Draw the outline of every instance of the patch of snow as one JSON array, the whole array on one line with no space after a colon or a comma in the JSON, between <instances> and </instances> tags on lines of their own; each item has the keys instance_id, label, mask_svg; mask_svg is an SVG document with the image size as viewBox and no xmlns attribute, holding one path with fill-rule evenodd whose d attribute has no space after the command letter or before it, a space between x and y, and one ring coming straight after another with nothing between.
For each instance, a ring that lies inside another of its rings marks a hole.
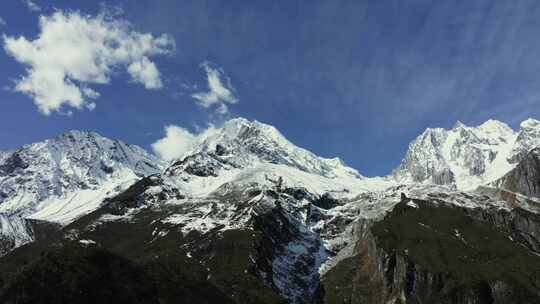
<instances>
[{"instance_id":1,"label":"patch of snow","mask_svg":"<svg viewBox=\"0 0 540 304\"><path fill-rule=\"evenodd\" d=\"M419 208L418 204L417 204L411 200L412 201L409 201L405 204L408 206L414 208Z\"/></svg>"},{"instance_id":2,"label":"patch of snow","mask_svg":"<svg viewBox=\"0 0 540 304\"><path fill-rule=\"evenodd\" d=\"M96 243L96 242L92 240L82 239L83 240L79 240L79 244L80 243L86 246L91 245L97 244Z\"/></svg>"},{"instance_id":3,"label":"patch of snow","mask_svg":"<svg viewBox=\"0 0 540 304\"><path fill-rule=\"evenodd\" d=\"M117 177L117 178L104 183L101 188L93 189L88 189L76 191L59 197L55 196L48 198L37 205L34 212L27 216L27 218L50 221L58 223L62 225L67 225L76 219L93 211L100 207L105 198L113 196L126 189L139 179L131 170L124 170Z\"/></svg>"},{"instance_id":4,"label":"patch of snow","mask_svg":"<svg viewBox=\"0 0 540 304\"><path fill-rule=\"evenodd\" d=\"M465 244L467 244L467 242L464 238L463 236L458 229L454 229L454 236L464 243Z\"/></svg>"}]
</instances>

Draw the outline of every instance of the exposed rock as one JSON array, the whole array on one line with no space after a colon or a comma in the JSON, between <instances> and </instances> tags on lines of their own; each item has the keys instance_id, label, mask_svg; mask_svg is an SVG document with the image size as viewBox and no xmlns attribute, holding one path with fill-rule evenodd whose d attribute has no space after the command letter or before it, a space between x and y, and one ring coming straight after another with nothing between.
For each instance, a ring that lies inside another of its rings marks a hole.
<instances>
[{"instance_id":1,"label":"exposed rock","mask_svg":"<svg viewBox=\"0 0 540 304\"><path fill-rule=\"evenodd\" d=\"M17 169L21 170L25 169L29 166L21 157L19 153L13 153L3 161L0 165L0 175L8 175L14 173Z\"/></svg>"},{"instance_id":2,"label":"exposed rock","mask_svg":"<svg viewBox=\"0 0 540 304\"><path fill-rule=\"evenodd\" d=\"M443 171L433 173L432 178L432 182L437 185L445 185L452 184L456 181L455 180L454 174L450 169L446 168L442 170Z\"/></svg>"},{"instance_id":3,"label":"exposed rock","mask_svg":"<svg viewBox=\"0 0 540 304\"><path fill-rule=\"evenodd\" d=\"M516 167L509 172L500 179L494 182L493 185L514 192L520 193L526 196L535 197L540 197L540 148L535 148L525 155Z\"/></svg>"},{"instance_id":4,"label":"exposed rock","mask_svg":"<svg viewBox=\"0 0 540 304\"><path fill-rule=\"evenodd\" d=\"M330 209L338 205L338 200L332 197L329 193L326 193L314 200L313 204L318 207L324 209Z\"/></svg>"}]
</instances>

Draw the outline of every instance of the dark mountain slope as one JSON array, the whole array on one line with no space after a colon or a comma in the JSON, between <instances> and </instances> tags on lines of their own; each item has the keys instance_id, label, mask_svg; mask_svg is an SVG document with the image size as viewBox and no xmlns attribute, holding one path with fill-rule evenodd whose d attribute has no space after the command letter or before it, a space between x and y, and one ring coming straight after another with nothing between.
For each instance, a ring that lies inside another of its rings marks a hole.
<instances>
[{"instance_id":1,"label":"dark mountain slope","mask_svg":"<svg viewBox=\"0 0 540 304\"><path fill-rule=\"evenodd\" d=\"M428 303L538 303L540 299L540 259L537 253L529 250L524 242L519 242L502 227L481 219L475 212L435 201L411 200L406 198L382 220L368 225L363 238L358 239L356 246L356 255L342 261L327 273L323 278L322 303ZM532 221L536 221L536 226L540 224L534 214L529 214ZM512 217L512 213L507 213L505 217Z\"/></svg>"},{"instance_id":2,"label":"dark mountain slope","mask_svg":"<svg viewBox=\"0 0 540 304\"><path fill-rule=\"evenodd\" d=\"M177 269L185 267L179 261L169 257L143 263L135 263L130 260L93 245L86 246L76 242L67 242L62 245L47 252L42 253L40 257L17 273L7 285L0 297L0 303L30 303L34 304L47 303L67 304L78 303L115 303L154 304L165 303L233 303L228 297L202 278L190 278L179 275Z\"/></svg>"}]
</instances>

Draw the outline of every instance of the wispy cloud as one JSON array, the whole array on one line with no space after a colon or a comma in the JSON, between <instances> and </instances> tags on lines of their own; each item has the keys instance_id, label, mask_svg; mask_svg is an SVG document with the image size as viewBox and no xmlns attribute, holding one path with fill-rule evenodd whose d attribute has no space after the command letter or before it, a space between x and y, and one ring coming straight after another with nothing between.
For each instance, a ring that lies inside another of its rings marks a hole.
<instances>
[{"instance_id":1,"label":"wispy cloud","mask_svg":"<svg viewBox=\"0 0 540 304\"><path fill-rule=\"evenodd\" d=\"M200 65L205 70L207 78L208 91L198 92L191 95L197 102L201 106L205 108L216 106L218 113L223 114L228 113L228 104L235 104L239 102L238 98L234 94L234 89L229 78L221 68L213 67L209 62L205 62Z\"/></svg>"},{"instance_id":2,"label":"wispy cloud","mask_svg":"<svg viewBox=\"0 0 540 304\"><path fill-rule=\"evenodd\" d=\"M41 7L33 1L31 0L22 0L23 2L29 10L33 12L37 12L41 11Z\"/></svg>"},{"instance_id":3,"label":"wispy cloud","mask_svg":"<svg viewBox=\"0 0 540 304\"><path fill-rule=\"evenodd\" d=\"M149 57L171 53L174 48L174 40L168 35L155 36L149 33L143 33L133 30L132 25L118 16L105 12L95 16L82 15L77 12L57 11L51 15L39 17L40 35L33 41L22 36L18 37L3 36L3 47L8 54L27 67L26 74L16 80L14 90L30 96L43 114L48 115L52 112L59 112L64 105L78 109L87 108L91 110L96 106L94 100L99 97L99 93L90 87L89 84L108 84L112 75L120 67L124 67L134 82L141 83L148 89L158 89L162 87L161 75L155 64Z\"/></svg>"},{"instance_id":4,"label":"wispy cloud","mask_svg":"<svg viewBox=\"0 0 540 304\"><path fill-rule=\"evenodd\" d=\"M0 26L5 26L7 24L5 20L1 17L0 18Z\"/></svg>"}]
</instances>

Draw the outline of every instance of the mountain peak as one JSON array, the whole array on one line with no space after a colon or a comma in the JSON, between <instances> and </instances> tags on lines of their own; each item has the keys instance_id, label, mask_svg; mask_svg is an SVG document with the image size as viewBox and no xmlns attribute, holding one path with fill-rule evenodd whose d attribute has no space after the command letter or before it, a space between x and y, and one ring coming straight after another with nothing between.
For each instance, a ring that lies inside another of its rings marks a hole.
<instances>
[{"instance_id":1,"label":"mountain peak","mask_svg":"<svg viewBox=\"0 0 540 304\"><path fill-rule=\"evenodd\" d=\"M461 189L468 189L497 177L513 167L507 160L513 148L516 144L516 133L507 125L499 121L491 119L478 126L474 127L467 126L458 120L451 130L441 129L428 129L411 143L404 159L398 168L394 171L394 175L400 181L456 184Z\"/></svg>"},{"instance_id":2,"label":"mountain peak","mask_svg":"<svg viewBox=\"0 0 540 304\"><path fill-rule=\"evenodd\" d=\"M452 128L453 130L462 128L466 128L469 126L467 126L462 122L459 120L457 121L456 122Z\"/></svg>"},{"instance_id":3,"label":"mountain peak","mask_svg":"<svg viewBox=\"0 0 540 304\"><path fill-rule=\"evenodd\" d=\"M60 137L74 136L76 137L87 136L100 137L104 137L94 131L81 130L77 129L71 129L64 132L57 136Z\"/></svg>"},{"instance_id":4,"label":"mountain peak","mask_svg":"<svg viewBox=\"0 0 540 304\"><path fill-rule=\"evenodd\" d=\"M43 141L45 142L53 140L64 142L71 142L80 144L84 142L90 141L95 142L104 142L120 144L127 146L134 147L138 149L143 149L135 145L126 144L122 141L117 139L113 139L102 135L94 131L72 129L64 132L60 134L52 139L47 140Z\"/></svg>"},{"instance_id":5,"label":"mountain peak","mask_svg":"<svg viewBox=\"0 0 540 304\"><path fill-rule=\"evenodd\" d=\"M520 127L523 129L529 129L536 128L540 127L540 121L537 120L532 118L529 118L520 123Z\"/></svg>"},{"instance_id":6,"label":"mountain peak","mask_svg":"<svg viewBox=\"0 0 540 304\"><path fill-rule=\"evenodd\" d=\"M78 191L99 191L104 184L116 185L126 180L136 179L143 176L161 172L163 164L159 159L138 146L126 144L118 140L112 140L93 132L70 130L54 138L26 145L8 154L0 155L0 183L2 187L0 194L0 212L14 213L31 211L42 202L62 199ZM84 202L83 198L78 197L77 202Z\"/></svg>"},{"instance_id":7,"label":"mountain peak","mask_svg":"<svg viewBox=\"0 0 540 304\"><path fill-rule=\"evenodd\" d=\"M272 140L279 144L292 145L275 127L255 120L251 121L244 118L234 118L224 123L223 127L213 134L212 134L207 138L213 141L225 141L238 140L240 143L255 137L268 140Z\"/></svg>"},{"instance_id":8,"label":"mountain peak","mask_svg":"<svg viewBox=\"0 0 540 304\"><path fill-rule=\"evenodd\" d=\"M297 179L298 176L308 176L328 179L346 179L359 180L363 178L356 170L347 166L337 158L331 159L320 157L309 151L295 145L288 140L273 126L257 121L252 121L242 118L235 118L224 123L221 128L213 130L197 145L181 159L171 165L166 171L171 176L180 176L189 180L197 176L212 176L217 177L230 175L241 170L248 171L258 168L257 176L265 172L281 172L285 178Z\"/></svg>"},{"instance_id":9,"label":"mountain peak","mask_svg":"<svg viewBox=\"0 0 540 304\"><path fill-rule=\"evenodd\" d=\"M491 118L477 127L486 131L502 131L500 130L507 131L514 131L507 124L498 120L492 119Z\"/></svg>"}]
</instances>

